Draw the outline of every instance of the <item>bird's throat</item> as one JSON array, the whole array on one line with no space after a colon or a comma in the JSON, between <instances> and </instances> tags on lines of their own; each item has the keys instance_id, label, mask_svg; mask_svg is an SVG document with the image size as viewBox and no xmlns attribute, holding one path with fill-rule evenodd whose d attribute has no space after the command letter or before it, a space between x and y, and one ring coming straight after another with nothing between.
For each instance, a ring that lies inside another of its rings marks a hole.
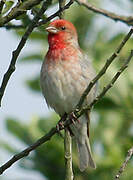
<instances>
[{"instance_id":1,"label":"bird's throat","mask_svg":"<svg viewBox=\"0 0 133 180\"><path fill-rule=\"evenodd\" d=\"M61 33L59 34L49 34L48 39L49 44L49 48L48 52L46 56L47 60L47 62L51 62L53 61L57 62L62 61L68 61L74 58L76 61L77 57L75 54L78 54L80 52L79 47L77 41L75 42L77 43L71 43L74 42L69 40L71 39L67 40L64 39L67 39L62 36L65 34L61 34Z\"/></svg>"},{"instance_id":2,"label":"bird's throat","mask_svg":"<svg viewBox=\"0 0 133 180\"><path fill-rule=\"evenodd\" d=\"M49 49L54 50L58 49L62 49L66 47L66 41L65 43L64 38L62 38L60 34L49 34L48 39L49 45Z\"/></svg>"}]
</instances>

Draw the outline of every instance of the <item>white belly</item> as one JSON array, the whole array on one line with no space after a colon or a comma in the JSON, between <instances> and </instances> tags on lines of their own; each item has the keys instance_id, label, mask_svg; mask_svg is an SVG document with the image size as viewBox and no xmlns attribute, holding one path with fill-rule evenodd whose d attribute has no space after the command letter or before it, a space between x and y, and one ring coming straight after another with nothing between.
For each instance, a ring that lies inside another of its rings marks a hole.
<instances>
[{"instance_id":1,"label":"white belly","mask_svg":"<svg viewBox=\"0 0 133 180\"><path fill-rule=\"evenodd\" d=\"M53 108L59 115L63 115L65 112L67 113L73 110L74 108L77 104L83 92L89 83L92 78L94 77L94 73L90 72L87 68L82 68L80 64L78 63L76 64L72 62L63 62L55 65L51 65L49 68L47 64L43 65L41 73L41 85L44 96L48 105L49 106ZM87 98L88 103L90 103L93 99L95 95L94 89L93 89ZM89 77L93 75L93 77Z\"/></svg>"}]
</instances>

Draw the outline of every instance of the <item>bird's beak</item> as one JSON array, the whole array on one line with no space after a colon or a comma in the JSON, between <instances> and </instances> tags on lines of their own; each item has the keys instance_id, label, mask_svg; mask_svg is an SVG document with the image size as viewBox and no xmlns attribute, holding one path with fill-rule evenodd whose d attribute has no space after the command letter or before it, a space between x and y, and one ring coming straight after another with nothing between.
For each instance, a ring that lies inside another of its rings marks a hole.
<instances>
[{"instance_id":1,"label":"bird's beak","mask_svg":"<svg viewBox=\"0 0 133 180\"><path fill-rule=\"evenodd\" d=\"M52 26L50 26L46 28L46 30L47 32L55 34L58 33L59 30L56 28Z\"/></svg>"}]
</instances>

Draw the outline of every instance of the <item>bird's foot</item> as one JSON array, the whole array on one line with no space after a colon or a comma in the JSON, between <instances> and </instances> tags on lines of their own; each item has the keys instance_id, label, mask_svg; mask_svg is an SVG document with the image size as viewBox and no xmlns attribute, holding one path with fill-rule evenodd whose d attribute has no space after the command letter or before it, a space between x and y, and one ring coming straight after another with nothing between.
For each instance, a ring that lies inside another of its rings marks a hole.
<instances>
[{"instance_id":1,"label":"bird's foot","mask_svg":"<svg viewBox=\"0 0 133 180\"><path fill-rule=\"evenodd\" d=\"M59 130L64 129L64 121L66 120L67 114L66 112L61 118L61 119L56 126L57 131L61 131Z\"/></svg>"},{"instance_id":2,"label":"bird's foot","mask_svg":"<svg viewBox=\"0 0 133 180\"><path fill-rule=\"evenodd\" d=\"M58 132L62 129L64 128L64 122L60 120L56 126L56 128Z\"/></svg>"},{"instance_id":3,"label":"bird's foot","mask_svg":"<svg viewBox=\"0 0 133 180\"><path fill-rule=\"evenodd\" d=\"M65 113L61 118L60 120L56 126L56 128L59 134L60 134L60 130L64 129L65 127L64 126L64 122L65 122L67 117L67 113ZM71 123L75 125L77 121L79 124L80 122L79 120L74 113L73 111L71 114L70 112L69 118L71 122ZM69 131L71 136L73 136L73 133L69 125L68 124L67 128Z\"/></svg>"},{"instance_id":4,"label":"bird's foot","mask_svg":"<svg viewBox=\"0 0 133 180\"><path fill-rule=\"evenodd\" d=\"M70 119L73 124L75 125L76 122L80 123L79 119L78 119L74 113L73 111L70 115Z\"/></svg>"}]
</instances>

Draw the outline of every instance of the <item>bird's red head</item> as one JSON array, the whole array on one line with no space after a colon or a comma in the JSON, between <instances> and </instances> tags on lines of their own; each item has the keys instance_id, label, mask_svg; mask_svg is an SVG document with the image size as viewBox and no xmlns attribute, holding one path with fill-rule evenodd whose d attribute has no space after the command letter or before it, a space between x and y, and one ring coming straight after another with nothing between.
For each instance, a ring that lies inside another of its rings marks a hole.
<instances>
[{"instance_id":1,"label":"bird's red head","mask_svg":"<svg viewBox=\"0 0 133 180\"><path fill-rule=\"evenodd\" d=\"M70 44L77 46L78 45L77 34L76 30L74 26L71 22L68 21L63 19L58 19L60 20L55 20L49 24L49 26L45 29L49 32L48 39L49 44L50 48L54 49L63 48L67 45Z\"/></svg>"}]
</instances>

